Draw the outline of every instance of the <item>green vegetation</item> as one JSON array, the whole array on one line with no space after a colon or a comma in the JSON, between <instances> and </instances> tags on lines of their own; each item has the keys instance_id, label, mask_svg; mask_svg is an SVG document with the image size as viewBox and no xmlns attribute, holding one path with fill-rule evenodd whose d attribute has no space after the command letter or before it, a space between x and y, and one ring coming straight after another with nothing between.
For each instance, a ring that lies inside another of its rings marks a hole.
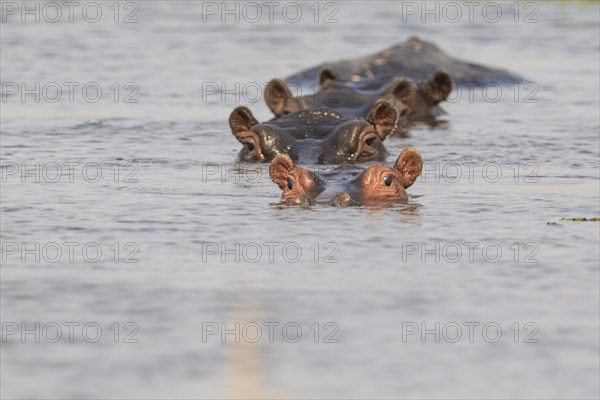
<instances>
[{"instance_id":1,"label":"green vegetation","mask_svg":"<svg viewBox=\"0 0 600 400\"><path fill-rule=\"evenodd\" d=\"M585 221L600 221L600 218L589 218L589 219L584 217L574 218L564 218L564 217L559 220L564 221L578 221L576 222Z\"/></svg>"}]
</instances>

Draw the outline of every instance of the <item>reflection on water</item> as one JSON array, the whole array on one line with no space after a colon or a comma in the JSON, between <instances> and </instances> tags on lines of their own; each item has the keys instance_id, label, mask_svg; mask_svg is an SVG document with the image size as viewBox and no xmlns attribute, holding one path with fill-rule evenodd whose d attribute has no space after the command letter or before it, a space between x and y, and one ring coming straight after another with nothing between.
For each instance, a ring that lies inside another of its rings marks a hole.
<instances>
[{"instance_id":1,"label":"reflection on water","mask_svg":"<svg viewBox=\"0 0 600 400\"><path fill-rule=\"evenodd\" d=\"M521 397L598 398L599 224L560 219L599 216L598 3L539 3L538 24L517 24L505 19L498 23L422 24L417 18L403 22L397 3L340 2L337 24L289 23L236 24L202 23L201 3L141 3L137 23L22 24L12 18L2 25L2 81L98 82L103 88L134 81L139 87L138 103L113 102L111 92L96 103L62 100L57 103L6 100L2 105L2 240L1 299L2 323L60 324L64 337L50 344L51 325L39 337L8 334L0 355L3 398L228 398L232 397L323 398L447 398ZM327 60L368 54L414 34L438 42L442 48L463 58L505 67L535 81L539 89L532 103L526 88L505 87L497 103L476 92L443 105L449 113L438 126L413 126L408 135L386 139L389 166L405 146L417 147L425 160L424 173L410 189L410 204L387 207L278 207L280 189L270 180L267 165L235 164L240 145L230 132L226 119L237 104L248 104L260 121L272 118L262 102L218 94L203 99L204 83L264 83ZM242 326L255 322L264 328L258 341L217 333L202 340L209 322L235 330L236 321ZM414 325L434 330L439 322L441 339L406 334ZM79 328L88 323L98 324L103 336L92 344ZM302 328L302 338L292 343L280 330L290 322ZM491 322L503 330L496 342L482 336L482 327ZM124 342L128 321L137 324L136 343ZM324 343L330 322L337 326L336 343ZM264 323L278 323L277 336L270 342ZM79 322L72 344L64 323ZM473 341L468 340L468 322L479 322ZM449 339L457 323L463 335L455 344ZM536 343L523 342L537 325Z\"/></svg>"}]
</instances>

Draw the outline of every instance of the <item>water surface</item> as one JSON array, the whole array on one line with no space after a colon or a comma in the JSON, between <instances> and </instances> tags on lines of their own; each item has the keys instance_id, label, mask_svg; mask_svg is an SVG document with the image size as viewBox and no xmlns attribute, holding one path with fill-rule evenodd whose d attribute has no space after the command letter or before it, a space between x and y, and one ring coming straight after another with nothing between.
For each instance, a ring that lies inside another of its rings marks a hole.
<instances>
[{"instance_id":1,"label":"water surface","mask_svg":"<svg viewBox=\"0 0 600 400\"><path fill-rule=\"evenodd\" d=\"M10 323L45 326L54 322L63 327L63 337L55 343L18 334L7 336L1 355L2 398L220 398L241 397L335 398L597 398L599 394L599 223L560 221L560 217L598 217L600 208L598 3L539 2L538 23L515 23L511 16L493 24L476 15L475 23L423 23L416 16L402 20L402 6L392 2L340 2L335 24L314 23L308 16L295 25L277 15L274 23L202 21L202 2L139 2L138 24L114 23L109 17L94 25L79 18L73 23L21 23L17 15L1 25L3 83L96 82L105 90L99 102L63 98L55 103L9 96L2 105L2 251L1 287L3 334ZM404 146L416 146L425 159L425 174L409 189L411 204L382 209L313 207L309 209L277 207L280 191L269 179L267 165L234 164L240 145L230 132L226 119L235 105L247 104L261 121L271 116L252 88L324 61L369 54L412 35L418 35L463 58L507 68L524 76L538 89L505 87L496 103L475 90L472 101L466 92L445 105L447 122L436 128L417 126L408 137L386 140L391 164ZM235 329L235 323L262 325L262 337L254 344L245 336L236 344L234 334L203 336L210 325ZM103 336L94 344L77 329L71 344L64 323L98 323ZM303 335L295 344L293 327L284 339L280 329L287 323L299 324ZM437 330L442 337L405 334L413 326ZM128 321L136 325L138 343L124 343ZM123 102L130 81L137 85L136 103ZM207 84L224 85L228 93L209 95ZM271 344L264 323L279 323ZM452 344L454 323L462 327L461 339ZM471 344L466 323L479 323ZM49 252L35 261L35 243ZM64 253L52 263L54 242ZM120 90L117 103L109 86L117 82ZM71 260L65 242L78 244ZM482 337L482 326L497 323ZM496 342L494 326L503 330ZM103 254L93 263L97 246ZM114 324L121 335L115 344Z\"/></svg>"}]
</instances>

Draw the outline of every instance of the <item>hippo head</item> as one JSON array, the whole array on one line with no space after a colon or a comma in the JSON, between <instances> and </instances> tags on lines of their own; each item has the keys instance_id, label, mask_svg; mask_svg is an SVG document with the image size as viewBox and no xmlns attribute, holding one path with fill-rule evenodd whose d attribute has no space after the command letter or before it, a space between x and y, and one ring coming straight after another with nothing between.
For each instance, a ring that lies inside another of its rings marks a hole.
<instances>
[{"instance_id":1,"label":"hippo head","mask_svg":"<svg viewBox=\"0 0 600 400\"><path fill-rule=\"evenodd\" d=\"M413 121L418 120L429 120L445 113L443 109L439 106L440 102L447 100L453 89L453 80L449 73L443 70L438 70L430 79L418 85L415 95L407 101L410 109L409 119Z\"/></svg>"},{"instance_id":2,"label":"hippo head","mask_svg":"<svg viewBox=\"0 0 600 400\"><path fill-rule=\"evenodd\" d=\"M310 158L309 162L323 164L343 164L385 159L387 152L382 142L395 128L398 118L398 112L390 101L382 99L374 104L366 119L354 119L333 111L325 110L305 110L293 113L271 122L259 123L248 108L243 106L237 107L230 115L229 122L233 135L244 145L239 155L240 161L251 162L269 162L280 154L286 154L293 160L298 160L300 156Z\"/></svg>"},{"instance_id":3,"label":"hippo head","mask_svg":"<svg viewBox=\"0 0 600 400\"><path fill-rule=\"evenodd\" d=\"M279 78L275 78L270 81L265 88L264 93L264 98L267 105L272 112L277 118L300 110L315 109L320 108L316 100L316 96L303 96L295 97L290 89L284 80Z\"/></svg>"},{"instance_id":4,"label":"hippo head","mask_svg":"<svg viewBox=\"0 0 600 400\"><path fill-rule=\"evenodd\" d=\"M449 73L444 70L439 70L426 81L418 85L405 78L396 77L388 84L384 84L390 79L383 77L364 80L355 88L340 78L339 74L329 67L325 67L321 70L319 78L320 86L320 97L326 106L327 100L331 101L334 108L339 107L340 102L342 106L354 97L357 101L368 101L365 97L355 94L361 91L376 93L372 97L381 95L393 101L400 114L401 119L398 125L406 127L410 121L426 121L446 113L438 104L447 100L453 88L453 80ZM303 98L299 98L302 104L306 104ZM378 89L384 82L383 90ZM337 98L344 98L341 102Z\"/></svg>"},{"instance_id":5,"label":"hippo head","mask_svg":"<svg viewBox=\"0 0 600 400\"><path fill-rule=\"evenodd\" d=\"M321 69L319 77L319 91L316 97L325 106L333 108L356 108L360 109L363 104L372 104L380 98L386 98L392 102L398 111L401 123L407 117L410 110L408 105L414 97L416 92L416 87L411 81L405 78L399 77L394 78L390 83L388 79L382 80L374 79L366 85L363 81L359 87L353 82L348 82L342 79L339 74L329 67L325 67Z\"/></svg>"},{"instance_id":6,"label":"hippo head","mask_svg":"<svg viewBox=\"0 0 600 400\"><path fill-rule=\"evenodd\" d=\"M330 82L326 93L321 93L321 89L312 95L299 96L295 97L285 81L279 78L272 79L265 88L264 93L264 98L267 105L275 117L279 117L302 110L316 109L324 107L328 107L335 106L339 101L331 96L341 97L331 83L335 81L342 82L341 78L332 68L326 67L320 71L319 78L319 90L325 82Z\"/></svg>"},{"instance_id":7,"label":"hippo head","mask_svg":"<svg viewBox=\"0 0 600 400\"><path fill-rule=\"evenodd\" d=\"M277 154L287 154L294 159L298 158L295 149L293 138L286 133L267 123L262 124L257 121L250 110L246 106L241 106L234 109L229 118L230 127L234 135L244 146L239 154L240 161L251 162L268 162L274 158Z\"/></svg>"},{"instance_id":8,"label":"hippo head","mask_svg":"<svg viewBox=\"0 0 600 400\"><path fill-rule=\"evenodd\" d=\"M327 203L334 206L373 205L384 203L406 203L408 198L406 189L412 185L421 173L423 165L423 161L418 151L413 148L404 148L393 167L388 167L381 165L373 165L350 179L345 180L337 179L334 175L332 181L325 181L313 172L298 166L287 155L279 155L271 162L269 170L272 181L276 183L282 191L282 202L289 205L308 205L316 203Z\"/></svg>"},{"instance_id":9,"label":"hippo head","mask_svg":"<svg viewBox=\"0 0 600 400\"><path fill-rule=\"evenodd\" d=\"M264 90L265 101L270 109L277 118L301 110L317 109L322 107L340 111L351 116L364 118L378 100L384 98L392 102L399 114L398 127L402 128L408 126L409 102L413 101L416 91L415 85L406 78L395 78L391 83L384 82L383 90L379 81L375 83L377 89L375 93L371 88L364 89L356 87L355 83L342 80L332 68L326 67L320 71L319 80L319 91L311 95L294 97L290 89L282 79L272 79Z\"/></svg>"},{"instance_id":10,"label":"hippo head","mask_svg":"<svg viewBox=\"0 0 600 400\"><path fill-rule=\"evenodd\" d=\"M322 149L317 160L317 164L341 164L356 163L377 160L384 160L387 153L382 141L395 129L398 119L398 112L393 103L385 99L380 99L372 107L366 119L353 119L339 125L324 139Z\"/></svg>"}]
</instances>

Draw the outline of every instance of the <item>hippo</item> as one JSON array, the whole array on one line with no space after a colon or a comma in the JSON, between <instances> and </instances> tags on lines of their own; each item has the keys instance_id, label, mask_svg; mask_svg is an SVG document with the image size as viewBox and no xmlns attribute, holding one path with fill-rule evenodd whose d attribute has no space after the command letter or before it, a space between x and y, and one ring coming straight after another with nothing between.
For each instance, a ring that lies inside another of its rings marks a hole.
<instances>
[{"instance_id":1,"label":"hippo","mask_svg":"<svg viewBox=\"0 0 600 400\"><path fill-rule=\"evenodd\" d=\"M281 79L272 79L265 88L264 95L267 105L277 118L292 112L305 109L327 108L342 112L351 116L365 118L373 105L379 98L387 98L394 103L400 114L400 118L397 128L398 132L417 121L434 122L436 117L446 113L438 104L446 100L452 91L453 81L450 75L444 70L439 70L425 82L417 85L407 78L397 77L381 89L376 78L369 78L359 82L344 81L336 71L329 67L324 67L319 74L319 89L315 94L295 97L285 81Z\"/></svg>"},{"instance_id":2,"label":"hippo","mask_svg":"<svg viewBox=\"0 0 600 400\"><path fill-rule=\"evenodd\" d=\"M269 172L272 181L277 184L282 191L281 204L306 206L317 204L326 204L334 206L357 206L364 205L369 206L396 203L405 203L409 200L406 189L411 186L421 174L423 166L423 161L419 152L414 147L406 147L400 154L392 168L377 164L362 170L339 168L328 174L318 174L296 165L287 154L278 154L270 163Z\"/></svg>"},{"instance_id":3,"label":"hippo","mask_svg":"<svg viewBox=\"0 0 600 400\"><path fill-rule=\"evenodd\" d=\"M278 119L263 123L259 123L247 107L242 106L235 108L228 119L233 134L244 146L239 154L239 160L245 162L269 162L280 154L287 154L292 160L310 164L345 164L371 161L384 160L387 154L383 141L395 129L399 116L393 102L386 99L380 99L373 104L366 118L353 118L339 112L326 109L302 110L285 115Z\"/></svg>"},{"instance_id":4,"label":"hippo","mask_svg":"<svg viewBox=\"0 0 600 400\"><path fill-rule=\"evenodd\" d=\"M305 87L314 87L318 81L319 73L324 66L328 65L338 71L343 79L357 81L374 77L379 78L381 82L390 82L395 76L404 76L422 82L432 75L439 69L444 69L452 76L456 84L461 85L467 84L483 86L489 84L514 84L523 82L524 78L503 69L477 64L453 57L445 52L432 42L423 40L413 35L407 40L374 54L359 58L318 65L290 76L285 80L290 85Z\"/></svg>"}]
</instances>

